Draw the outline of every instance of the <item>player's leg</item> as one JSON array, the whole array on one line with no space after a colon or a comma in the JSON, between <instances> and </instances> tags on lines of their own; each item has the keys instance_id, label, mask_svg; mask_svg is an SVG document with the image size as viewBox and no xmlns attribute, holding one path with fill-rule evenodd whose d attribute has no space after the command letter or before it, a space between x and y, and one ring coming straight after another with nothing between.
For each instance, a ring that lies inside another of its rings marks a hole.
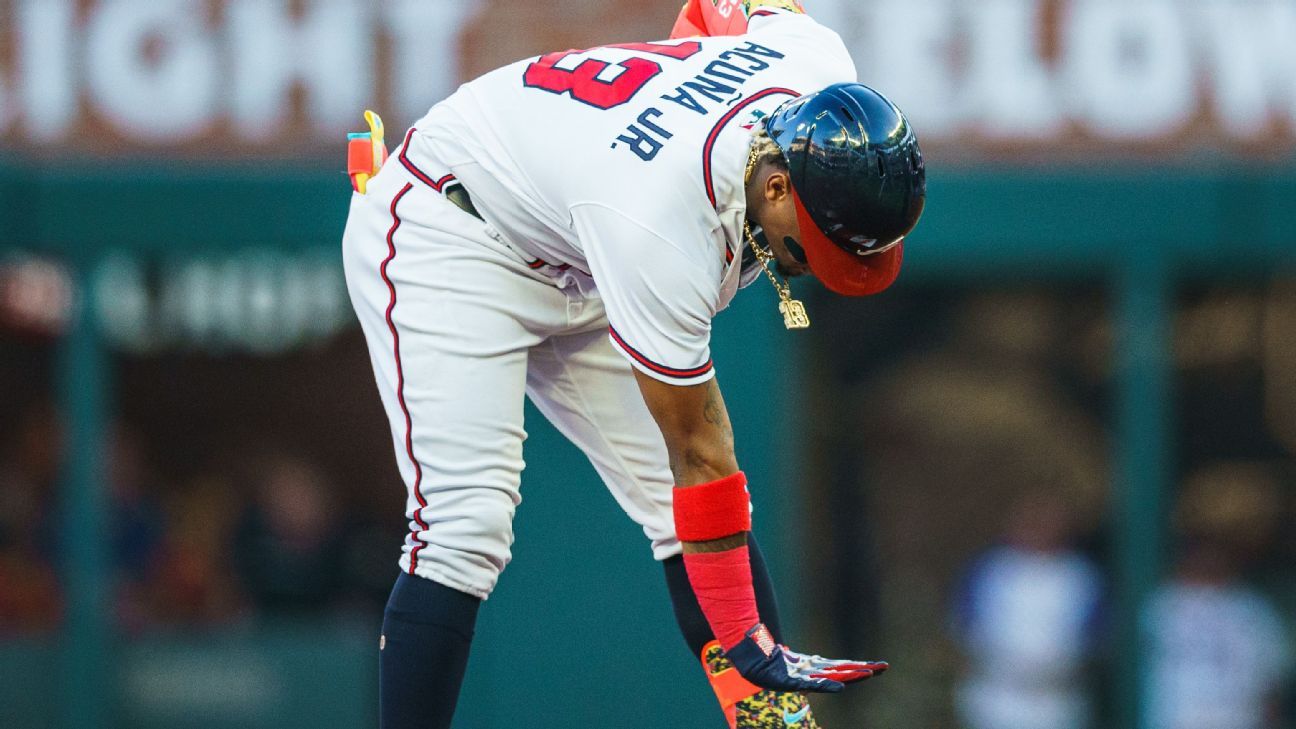
<instances>
[{"instance_id":1,"label":"player's leg","mask_svg":"<svg viewBox=\"0 0 1296 729\"><path fill-rule=\"evenodd\" d=\"M435 194L386 171L372 182L369 196L354 199L344 242L344 262L352 300L367 340L381 398L390 424L399 468L407 489L406 515L411 525L400 561L402 572L387 607L380 649L381 725L386 729L449 727L454 711L480 601L489 594L511 556L512 524L522 467L523 403L527 350L544 336L546 315L565 322L566 299L549 284L535 279L518 260L507 259L482 232L481 224Z\"/></svg>"},{"instance_id":2,"label":"player's leg","mask_svg":"<svg viewBox=\"0 0 1296 729\"><path fill-rule=\"evenodd\" d=\"M447 728L451 724L467 665L480 599L431 580L400 573L385 609L379 646L379 668L380 728L387 729L423 727Z\"/></svg>"},{"instance_id":3,"label":"player's leg","mask_svg":"<svg viewBox=\"0 0 1296 729\"><path fill-rule=\"evenodd\" d=\"M600 320L595 327L551 338L532 349L527 393L546 417L586 454L622 509L641 526L651 542L655 558L662 560L677 621L693 656L701 661L734 727L763 727L768 717L798 716L802 729L816 726L803 696L760 691L754 687L740 696L729 676L735 673L725 660L704 617L683 568L679 543L675 536L672 506L673 480L664 441L638 390L629 363L610 346L605 323ZM752 540L752 574L760 613L777 639L781 640L773 585L758 545Z\"/></svg>"}]
</instances>

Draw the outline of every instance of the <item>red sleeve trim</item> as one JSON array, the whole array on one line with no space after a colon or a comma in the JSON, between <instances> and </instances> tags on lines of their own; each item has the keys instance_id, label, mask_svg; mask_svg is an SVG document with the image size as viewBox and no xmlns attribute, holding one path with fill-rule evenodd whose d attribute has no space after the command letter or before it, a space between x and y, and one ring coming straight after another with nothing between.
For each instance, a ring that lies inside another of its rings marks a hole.
<instances>
[{"instance_id":1,"label":"red sleeve trim","mask_svg":"<svg viewBox=\"0 0 1296 729\"><path fill-rule=\"evenodd\" d=\"M625 341L613 327L609 326L610 335L616 344L640 364L654 372L670 377L683 379L694 378L705 374L711 371L714 363L709 359L703 364L697 367L689 369L681 369L673 368L654 362L629 345Z\"/></svg>"},{"instance_id":2,"label":"red sleeve trim","mask_svg":"<svg viewBox=\"0 0 1296 729\"><path fill-rule=\"evenodd\" d=\"M774 15L779 14L775 11L770 9L760 9L750 14L749 18L754 18Z\"/></svg>"}]
</instances>

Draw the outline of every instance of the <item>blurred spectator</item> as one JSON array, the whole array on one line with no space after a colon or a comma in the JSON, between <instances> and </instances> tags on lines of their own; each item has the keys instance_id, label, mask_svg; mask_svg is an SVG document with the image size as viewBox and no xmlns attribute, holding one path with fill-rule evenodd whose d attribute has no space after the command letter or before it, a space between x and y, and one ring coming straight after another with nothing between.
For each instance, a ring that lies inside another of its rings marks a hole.
<instances>
[{"instance_id":1,"label":"blurred spectator","mask_svg":"<svg viewBox=\"0 0 1296 729\"><path fill-rule=\"evenodd\" d=\"M837 596L837 615L829 635L858 635L857 653L874 652L906 667L867 692L850 692L825 707L825 724L857 725L857 716L868 716L881 726L945 727L956 725L951 698L960 656L948 642L933 640L932 627L948 621L953 586L973 555L1002 537L1003 516L1017 495L1044 485L1072 508L1070 530L1087 536L1095 530L1108 485L1107 444L1086 392L1073 386L1075 318L1101 316L1102 307L1086 293L1027 290L927 295L876 304L892 314L888 325L843 298L835 309L840 321L822 328L839 356L843 385L823 387L814 406L820 429L810 442L820 442L835 474L831 493L820 496L823 523L836 526L825 554L848 554L829 575L816 576L820 590ZM876 625L859 630L861 607L877 604ZM815 305L831 313L833 299L825 298ZM856 326L867 326L861 335L841 336ZM871 573L862 573L859 563L876 565ZM837 705L850 706L833 717Z\"/></svg>"},{"instance_id":2,"label":"blurred spectator","mask_svg":"<svg viewBox=\"0 0 1296 729\"><path fill-rule=\"evenodd\" d=\"M392 573L400 568L392 561L393 545L400 545L406 533L401 529L392 530L381 518L356 513L359 509L348 509L349 518L345 530L345 559L341 573L345 583L346 607L354 614L380 621L391 590Z\"/></svg>"},{"instance_id":3,"label":"blurred spectator","mask_svg":"<svg viewBox=\"0 0 1296 729\"><path fill-rule=\"evenodd\" d=\"M150 607L147 595L149 583L156 567L166 526L164 513L155 498L158 489L154 472L138 434L126 424L119 422L112 426L106 460L111 514L108 524L113 551L114 581L113 585L119 626L127 630L137 630L150 621Z\"/></svg>"},{"instance_id":4,"label":"blurred spectator","mask_svg":"<svg viewBox=\"0 0 1296 729\"><path fill-rule=\"evenodd\" d=\"M0 635L48 631L57 627L61 610L61 601L48 528L53 506L54 485L57 479L59 431L57 419L51 407L42 403L20 415L12 440L0 452Z\"/></svg>"},{"instance_id":5,"label":"blurred spectator","mask_svg":"<svg viewBox=\"0 0 1296 729\"><path fill-rule=\"evenodd\" d=\"M263 460L253 477L255 483L251 503L241 519L235 538L234 559L239 578L255 606L267 614L289 614L298 615L328 611L337 605L343 589L344 537L333 507L331 490L320 470L311 463L283 453L276 453Z\"/></svg>"},{"instance_id":6,"label":"blurred spectator","mask_svg":"<svg viewBox=\"0 0 1296 729\"><path fill-rule=\"evenodd\" d=\"M70 314L74 295L73 284L65 267L52 261L32 256L11 256L11 260L0 265L0 329L45 336L57 335L66 328Z\"/></svg>"},{"instance_id":7,"label":"blurred spectator","mask_svg":"<svg viewBox=\"0 0 1296 729\"><path fill-rule=\"evenodd\" d=\"M1266 468L1248 465L1224 465L1202 470L1188 482L1177 516L1180 546L1172 576L1160 587L1143 616L1151 653L1149 714L1153 729L1259 729L1281 726L1279 693L1292 665L1292 654L1287 631L1270 598L1243 582L1244 570L1275 532L1280 497L1277 481Z\"/></svg>"},{"instance_id":8,"label":"blurred spectator","mask_svg":"<svg viewBox=\"0 0 1296 729\"><path fill-rule=\"evenodd\" d=\"M239 495L229 481L204 473L184 487L167 494L165 505L168 527L148 592L153 620L161 623L194 626L218 624L234 618L244 603L229 559L233 530L239 511Z\"/></svg>"},{"instance_id":9,"label":"blurred spectator","mask_svg":"<svg viewBox=\"0 0 1296 729\"><path fill-rule=\"evenodd\" d=\"M1093 656L1102 601L1102 586L1098 567L1071 546L1075 531L1073 515L1055 493L1031 492L1017 498L1010 509L1004 542L975 561L965 573L954 609L955 634L965 653L965 669L956 690L956 705L964 725L972 729L1081 729L1092 724L1093 709L1085 669Z\"/></svg>"}]
</instances>

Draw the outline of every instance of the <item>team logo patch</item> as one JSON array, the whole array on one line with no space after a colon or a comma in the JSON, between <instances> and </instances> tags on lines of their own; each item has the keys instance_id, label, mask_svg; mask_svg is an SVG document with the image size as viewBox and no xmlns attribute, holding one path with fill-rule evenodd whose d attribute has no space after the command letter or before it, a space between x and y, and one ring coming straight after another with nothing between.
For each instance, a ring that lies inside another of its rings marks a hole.
<instances>
[{"instance_id":1,"label":"team logo patch","mask_svg":"<svg viewBox=\"0 0 1296 729\"><path fill-rule=\"evenodd\" d=\"M752 111L748 117L740 126L744 129L749 131L753 129L756 125L761 123L767 117L766 113L758 109Z\"/></svg>"}]
</instances>

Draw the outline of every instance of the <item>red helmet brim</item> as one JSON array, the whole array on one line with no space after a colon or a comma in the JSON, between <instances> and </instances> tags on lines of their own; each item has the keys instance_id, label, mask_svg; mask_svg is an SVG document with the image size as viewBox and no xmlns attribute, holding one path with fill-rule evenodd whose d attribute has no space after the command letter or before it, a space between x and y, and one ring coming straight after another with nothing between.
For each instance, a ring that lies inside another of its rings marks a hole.
<instances>
[{"instance_id":1,"label":"red helmet brim","mask_svg":"<svg viewBox=\"0 0 1296 729\"><path fill-rule=\"evenodd\" d=\"M793 188L793 199L798 221L801 244L806 253L808 264L813 274L829 289L839 294L849 296L861 296L877 294L889 287L898 277L903 256L903 240L886 250L864 256L858 256L850 253L834 244L818 227Z\"/></svg>"}]
</instances>

